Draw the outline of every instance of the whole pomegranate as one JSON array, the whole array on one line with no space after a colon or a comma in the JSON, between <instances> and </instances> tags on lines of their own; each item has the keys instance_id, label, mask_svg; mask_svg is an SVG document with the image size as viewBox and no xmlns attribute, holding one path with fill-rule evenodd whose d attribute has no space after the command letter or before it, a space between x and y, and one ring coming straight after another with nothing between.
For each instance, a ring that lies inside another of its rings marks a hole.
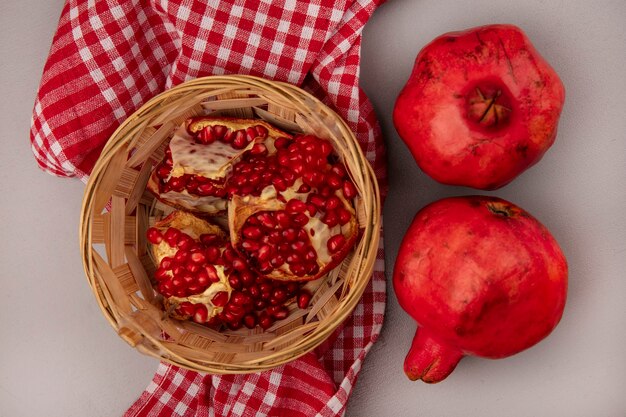
<instances>
[{"instance_id":1,"label":"whole pomegranate","mask_svg":"<svg viewBox=\"0 0 626 417\"><path fill-rule=\"evenodd\" d=\"M467 196L442 199L427 206L418 212L402 242L395 265L393 279L394 289L401 307L418 322L419 326L404 364L405 373L412 380L420 379L432 383L441 381L449 375L465 354L489 358L501 358L514 354L535 344L547 336L555 327L561 318L566 299L567 281L567 263L558 243L541 223L524 210L502 199L485 196Z\"/></svg>"},{"instance_id":2,"label":"whole pomegranate","mask_svg":"<svg viewBox=\"0 0 626 417\"><path fill-rule=\"evenodd\" d=\"M555 140L559 118L564 103L565 93L563 85L557 74L535 49L525 34L517 27L510 25L491 25L445 34L435 39L419 52L411 76L398 97L394 108L393 117L397 131L424 172L441 183L493 190L505 185L539 160Z\"/></svg>"}]
</instances>

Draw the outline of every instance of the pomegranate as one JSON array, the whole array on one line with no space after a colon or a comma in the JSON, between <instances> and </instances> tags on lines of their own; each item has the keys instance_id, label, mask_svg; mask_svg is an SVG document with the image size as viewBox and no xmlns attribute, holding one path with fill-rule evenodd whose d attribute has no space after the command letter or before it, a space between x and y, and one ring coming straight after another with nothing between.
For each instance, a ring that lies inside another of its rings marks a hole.
<instances>
[{"instance_id":1,"label":"pomegranate","mask_svg":"<svg viewBox=\"0 0 626 417\"><path fill-rule=\"evenodd\" d=\"M151 245L151 252L158 266L154 275L155 290L164 297L164 307L174 318L187 319L216 328L224 325L234 330L244 326L251 328L258 326L267 329L277 320L284 319L290 313L285 304L297 300L299 308L308 309L308 303L300 302L303 293L308 293L297 283L284 283L267 279L251 269L247 259L238 254L228 241L228 235L215 225L184 211L175 211L147 230L147 237Z\"/></svg>"},{"instance_id":2,"label":"pomegranate","mask_svg":"<svg viewBox=\"0 0 626 417\"><path fill-rule=\"evenodd\" d=\"M479 196L468 196L442 199L427 206L417 213L401 244L393 276L394 289L401 307L418 322L418 328L404 365L405 374L412 380L420 379L431 383L441 381L451 373L464 354L490 358L500 358L512 355L539 342L553 330L561 318L566 299L567 277L567 263L558 243L544 226L527 212L511 203L495 197Z\"/></svg>"},{"instance_id":3,"label":"pomegranate","mask_svg":"<svg viewBox=\"0 0 626 417\"><path fill-rule=\"evenodd\" d=\"M563 85L557 74L535 49L525 34L517 27L510 25L490 25L442 35L423 48L417 56L411 76L398 97L394 107L393 118L397 131L424 172L441 183L466 186L488 190L496 189L508 183L528 168L538 162L555 140L559 118L564 103L565 93Z\"/></svg>"},{"instance_id":4,"label":"pomegranate","mask_svg":"<svg viewBox=\"0 0 626 417\"><path fill-rule=\"evenodd\" d=\"M356 195L356 189L329 141L310 135L296 135L293 140L279 139L272 143L274 150L264 146L247 151L235 165L226 186L230 200L228 208L228 218L231 240L238 251L247 256L256 269L267 277L278 280L312 280L324 275L342 261L352 248L357 236L358 228L352 201Z\"/></svg>"},{"instance_id":5,"label":"pomegranate","mask_svg":"<svg viewBox=\"0 0 626 417\"><path fill-rule=\"evenodd\" d=\"M261 120L205 117L196 117L188 120L176 130L167 147L163 161L155 167L148 183L148 189L159 199L169 205L204 215L213 215L225 212L227 204L225 182L234 162L244 153L249 150L257 150L265 141L269 147L275 138L290 138L290 135Z\"/></svg>"}]
</instances>

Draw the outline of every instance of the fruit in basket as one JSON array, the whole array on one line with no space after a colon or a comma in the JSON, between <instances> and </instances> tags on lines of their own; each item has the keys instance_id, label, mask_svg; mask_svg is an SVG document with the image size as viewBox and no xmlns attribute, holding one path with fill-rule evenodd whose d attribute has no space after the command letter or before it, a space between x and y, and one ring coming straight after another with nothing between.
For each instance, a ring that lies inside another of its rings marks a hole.
<instances>
[{"instance_id":1,"label":"fruit in basket","mask_svg":"<svg viewBox=\"0 0 626 417\"><path fill-rule=\"evenodd\" d=\"M217 328L223 324L234 330L243 326L254 328L257 324L266 329L277 320L285 318L290 312L285 303L295 300L303 291L300 284L276 282L263 277L250 268L248 261L234 250L228 240L228 236L220 227L184 211L175 211L147 230L147 237L151 245L151 252L157 265L154 277L156 291L164 297L164 308L177 318L188 319ZM308 308L306 303L301 308Z\"/></svg>"},{"instance_id":2,"label":"fruit in basket","mask_svg":"<svg viewBox=\"0 0 626 417\"><path fill-rule=\"evenodd\" d=\"M235 161L244 153L261 145L271 147L272 142L278 138L288 138L290 135L261 120L238 119L233 118L196 117L190 119L174 133L165 152L165 157L154 169L148 183L148 189L158 198L167 204L203 215L212 215L224 213L227 205L225 183Z\"/></svg>"},{"instance_id":3,"label":"fruit in basket","mask_svg":"<svg viewBox=\"0 0 626 417\"><path fill-rule=\"evenodd\" d=\"M358 191L330 141L311 135L290 136L261 121L242 119L220 119L204 117L191 119L185 128L180 128L171 140L164 161L155 167L148 188L167 204L185 208L197 214L218 214L228 207L228 224L233 247L250 261L251 267L271 279L304 281L319 278L339 264L353 247L358 233L354 200ZM213 194L196 198L194 193L206 186ZM231 132L236 132L235 137L225 140Z\"/></svg>"},{"instance_id":4,"label":"fruit in basket","mask_svg":"<svg viewBox=\"0 0 626 417\"><path fill-rule=\"evenodd\" d=\"M405 373L412 380L420 379L426 382L439 382L450 374L465 354L489 358L500 358L512 355L537 343L548 335L558 323L563 313L567 288L567 263L558 243L544 226L527 212L511 203L495 197L479 196L467 196L442 199L427 206L418 212L402 241L395 265L393 276L394 291L402 308L418 322L418 328L404 364Z\"/></svg>"},{"instance_id":5,"label":"fruit in basket","mask_svg":"<svg viewBox=\"0 0 626 417\"><path fill-rule=\"evenodd\" d=\"M354 245L358 232L358 227L352 201L356 197L357 191L329 141L310 135L296 135L293 140L281 139L275 141L273 151L263 147L257 151L253 149L243 155L235 165L226 186L229 195L228 220L231 239L235 248L248 257L256 270L268 277L277 280L312 280L325 274L341 262Z\"/></svg>"},{"instance_id":6,"label":"fruit in basket","mask_svg":"<svg viewBox=\"0 0 626 417\"><path fill-rule=\"evenodd\" d=\"M459 32L447 33L433 40L419 52L410 78L399 95L394 107L393 118L397 132L406 144L422 170L434 179L442 183L490 190L502 187L538 161L555 141L559 119L564 102L565 94L563 85L554 69L541 57L522 30L512 25L490 25Z\"/></svg>"}]
</instances>

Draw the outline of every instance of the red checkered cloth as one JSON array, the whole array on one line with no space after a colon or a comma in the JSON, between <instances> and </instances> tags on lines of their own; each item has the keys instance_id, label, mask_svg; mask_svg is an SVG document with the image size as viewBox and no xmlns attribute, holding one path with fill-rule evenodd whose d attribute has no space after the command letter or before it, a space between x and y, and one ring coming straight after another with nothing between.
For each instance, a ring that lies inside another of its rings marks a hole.
<instances>
[{"instance_id":1,"label":"red checkered cloth","mask_svg":"<svg viewBox=\"0 0 626 417\"><path fill-rule=\"evenodd\" d=\"M55 175L86 180L106 141L121 122L151 97L186 80L213 74L249 74L299 85L316 95L340 114L354 131L384 190L386 183L384 146L372 106L358 85L359 77L361 33L364 25L382 0L304 0L262 1L232 0L206 2L176 0L164 1L105 1L71 0L65 4L44 70L33 113L31 132L32 150L41 168ZM223 376L201 374L161 363L151 383L125 416L342 416L366 354L380 334L385 306L384 252L381 243L372 279L354 312L327 342L302 358L272 370L249 375Z\"/></svg>"}]
</instances>

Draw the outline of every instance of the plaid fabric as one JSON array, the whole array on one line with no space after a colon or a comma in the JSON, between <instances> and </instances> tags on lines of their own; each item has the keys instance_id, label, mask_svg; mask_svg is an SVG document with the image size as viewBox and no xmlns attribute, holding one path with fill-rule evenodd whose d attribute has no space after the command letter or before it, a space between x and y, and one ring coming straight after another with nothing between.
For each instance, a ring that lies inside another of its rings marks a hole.
<instances>
[{"instance_id":1,"label":"plaid fabric","mask_svg":"<svg viewBox=\"0 0 626 417\"><path fill-rule=\"evenodd\" d=\"M354 131L384 190L386 182L384 149L379 127L371 104L358 86L361 34L364 25L382 0L304 0L262 1L232 0L206 2L177 0L109 1L69 0L64 7L44 71L34 107L31 130L32 150L40 167L51 174L86 180L106 141L121 122L151 97L186 80L212 74L249 74L299 85L316 95L340 114ZM373 278L354 312L330 339L312 353L274 370L244 376L216 376L199 374L162 363L149 386L127 412L126 416L300 416L334 416L342 414L367 352L378 337L382 325L385 305L384 253L381 242Z\"/></svg>"}]
</instances>

